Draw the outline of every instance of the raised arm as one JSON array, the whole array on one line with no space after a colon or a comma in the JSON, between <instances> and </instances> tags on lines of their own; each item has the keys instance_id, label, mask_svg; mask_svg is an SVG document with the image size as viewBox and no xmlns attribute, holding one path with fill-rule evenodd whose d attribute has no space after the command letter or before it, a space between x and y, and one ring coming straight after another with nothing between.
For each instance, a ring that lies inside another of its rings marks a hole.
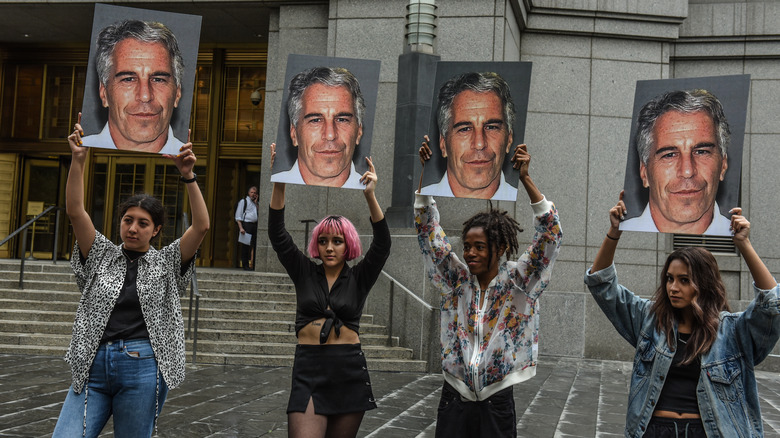
<instances>
[{"instance_id":1,"label":"raised arm","mask_svg":"<svg viewBox=\"0 0 780 438\"><path fill-rule=\"evenodd\" d=\"M180 172L182 180L184 181L189 199L192 215L192 223L182 236L180 242L180 248L182 261L182 265L186 265L191 261L195 254L210 226L210 221L204 198L196 181L196 177L193 169L196 161L196 157L192 150L192 144L189 140L189 132L188 135L188 142L180 148L180 152L177 156L165 155L172 160Z\"/></svg>"},{"instance_id":2,"label":"raised arm","mask_svg":"<svg viewBox=\"0 0 780 438\"><path fill-rule=\"evenodd\" d=\"M84 206L84 178L85 164L88 152L88 148L82 146L82 139L83 131L80 124L81 118L81 113L78 114L78 122L74 128L74 132L67 138L72 154L72 159L66 184L66 210L73 228L75 237L80 249L81 255L86 258L95 239L96 231L91 219Z\"/></svg>"},{"instance_id":3,"label":"raised arm","mask_svg":"<svg viewBox=\"0 0 780 438\"><path fill-rule=\"evenodd\" d=\"M755 297L743 313L738 314L736 333L740 338L740 345L747 361L757 364L764 360L771 352L780 337L780 287L749 241L750 223L742 214L742 209L738 207L732 209L731 227L734 233L733 240L749 269L754 281Z\"/></svg>"},{"instance_id":4,"label":"raised arm","mask_svg":"<svg viewBox=\"0 0 780 438\"><path fill-rule=\"evenodd\" d=\"M609 210L610 227L606 234L599 250L590 269L594 273L600 271L612 265L618 242L622 232L619 228L620 221L623 219L626 212L626 208L623 199L625 193L621 190L618 203Z\"/></svg>"},{"instance_id":5,"label":"raised arm","mask_svg":"<svg viewBox=\"0 0 780 438\"><path fill-rule=\"evenodd\" d=\"M734 232L733 240L749 269L756 285L759 289L768 290L773 288L778 284L751 244L749 237L750 231L750 223L742 214L742 209L737 206L728 212L733 214L731 220L731 227Z\"/></svg>"},{"instance_id":6,"label":"raised arm","mask_svg":"<svg viewBox=\"0 0 780 438\"><path fill-rule=\"evenodd\" d=\"M544 197L531 178L529 172L530 158L526 144L521 144L516 147L515 152L512 158L513 168L519 170L519 179L526 191L532 204L540 202Z\"/></svg>"},{"instance_id":7,"label":"raised arm","mask_svg":"<svg viewBox=\"0 0 780 438\"><path fill-rule=\"evenodd\" d=\"M453 253L451 245L440 224L439 212L432 196L419 194L419 188L415 195L414 207L415 211L415 224L418 235L418 242L420 246L426 271L429 278L443 295L452 295L456 290L456 285L469 281L469 271L467 266L459 260L457 256ZM428 143L430 138L426 135L418 152L423 166L431 157L431 151Z\"/></svg>"},{"instance_id":8,"label":"raised arm","mask_svg":"<svg viewBox=\"0 0 780 438\"><path fill-rule=\"evenodd\" d=\"M384 215L378 202L375 196L375 190L378 179L371 157L366 157L369 168L362 176L360 181L366 186L363 191L367 202L372 223L377 223L383 219Z\"/></svg>"},{"instance_id":9,"label":"raised arm","mask_svg":"<svg viewBox=\"0 0 780 438\"><path fill-rule=\"evenodd\" d=\"M285 204L285 183L281 183L275 182L272 186L272 192L270 202L270 208L276 210L280 210L284 208ZM270 147L271 152L270 163L270 168L272 168L275 160L276 150L276 144L272 143Z\"/></svg>"}]
</instances>

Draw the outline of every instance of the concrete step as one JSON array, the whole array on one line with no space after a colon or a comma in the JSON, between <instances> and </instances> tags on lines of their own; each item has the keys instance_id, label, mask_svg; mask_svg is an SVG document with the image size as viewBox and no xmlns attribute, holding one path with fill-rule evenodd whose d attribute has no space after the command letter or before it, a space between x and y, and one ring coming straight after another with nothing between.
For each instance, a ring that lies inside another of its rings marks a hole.
<instances>
[{"instance_id":1,"label":"concrete step","mask_svg":"<svg viewBox=\"0 0 780 438\"><path fill-rule=\"evenodd\" d=\"M15 333L19 332L28 333L35 333L53 335L71 335L73 323L73 313L70 321L50 322L52 321L33 321L12 319L14 320L0 319L0 331L8 333Z\"/></svg>"},{"instance_id":2,"label":"concrete step","mask_svg":"<svg viewBox=\"0 0 780 438\"><path fill-rule=\"evenodd\" d=\"M75 282L75 277L72 273L48 272L28 272L26 269L24 279L26 289L28 281L45 281L68 282ZM17 270L16 272L10 271L0 271L0 279L14 282L18 285L19 274Z\"/></svg>"},{"instance_id":3,"label":"concrete step","mask_svg":"<svg viewBox=\"0 0 780 438\"><path fill-rule=\"evenodd\" d=\"M293 284L286 274L260 273L214 268L198 268L199 291L202 295L200 302L198 344L198 363L209 363L275 366L291 366L297 341L295 334L295 321L296 298ZM18 289L18 260L0 260L0 353L63 356L70 340L74 315L81 295L77 288L69 263L34 262L26 263L24 289ZM363 315L361 319L361 341L371 370L425 372L425 362L412 360L412 351L398 346L398 338L387 337L387 327L375 325L373 315ZM181 298L185 327L189 325L189 292ZM192 339L187 339L187 355L191 357Z\"/></svg>"},{"instance_id":4,"label":"concrete step","mask_svg":"<svg viewBox=\"0 0 780 438\"><path fill-rule=\"evenodd\" d=\"M201 299L209 298L210 299L245 300L262 302L266 301L287 302L296 303L296 296L294 292L277 292L259 289L257 290L247 290L243 291L228 289L205 289L199 286L199 291L201 295ZM189 289L186 295L189 298Z\"/></svg>"},{"instance_id":5,"label":"concrete step","mask_svg":"<svg viewBox=\"0 0 780 438\"><path fill-rule=\"evenodd\" d=\"M233 299L229 299L201 297L200 302L200 308L219 309L232 309L253 310L276 311L288 311L295 312L296 308L295 301L264 301ZM181 305L184 307L189 305L189 296L182 297Z\"/></svg>"},{"instance_id":6,"label":"concrete step","mask_svg":"<svg viewBox=\"0 0 780 438\"><path fill-rule=\"evenodd\" d=\"M2 344L0 344L0 353L7 354L41 355L44 356L57 356L64 357L67 350L67 345L64 347L56 346L34 345L3 344Z\"/></svg>"},{"instance_id":7,"label":"concrete step","mask_svg":"<svg viewBox=\"0 0 780 438\"><path fill-rule=\"evenodd\" d=\"M234 270L236 269L215 268L197 267L197 272L201 278L219 282L227 282L231 283L238 282L261 283L276 283L291 284L288 274Z\"/></svg>"},{"instance_id":8,"label":"concrete step","mask_svg":"<svg viewBox=\"0 0 780 438\"><path fill-rule=\"evenodd\" d=\"M19 309L0 309L0 320L32 321L51 322L68 322L73 323L75 312L74 310L62 311L39 310Z\"/></svg>"},{"instance_id":9,"label":"concrete step","mask_svg":"<svg viewBox=\"0 0 780 438\"><path fill-rule=\"evenodd\" d=\"M197 363L228 365L249 365L271 367L292 367L294 360L293 356L280 355L268 356L262 356L243 354L224 354L204 353L198 352L197 357ZM394 359L380 358L372 358L367 350L366 352L366 358L369 371L419 372L420 373L425 372L425 362L417 360ZM191 352L187 352L187 362L192 362Z\"/></svg>"},{"instance_id":10,"label":"concrete step","mask_svg":"<svg viewBox=\"0 0 780 438\"><path fill-rule=\"evenodd\" d=\"M29 311L70 311L74 316L78 306L78 301L51 301L43 300L21 299L6 299L0 298L0 309L28 310Z\"/></svg>"},{"instance_id":11,"label":"concrete step","mask_svg":"<svg viewBox=\"0 0 780 438\"><path fill-rule=\"evenodd\" d=\"M51 260L38 260L36 261L26 261L24 266L25 274L29 273L44 272L68 273L72 273L69 260L58 260L55 265ZM16 272L18 277L21 261L18 259L0 259L0 272Z\"/></svg>"},{"instance_id":12,"label":"concrete step","mask_svg":"<svg viewBox=\"0 0 780 438\"><path fill-rule=\"evenodd\" d=\"M79 292L78 288L75 281L62 282L39 280L30 280L26 277L24 284L24 290L41 290L58 291ZM0 289L15 289L19 290L18 285L18 278L14 280L0 279Z\"/></svg>"},{"instance_id":13,"label":"concrete step","mask_svg":"<svg viewBox=\"0 0 780 438\"><path fill-rule=\"evenodd\" d=\"M9 288L0 288L0 299L21 299L31 301L50 301L73 302L78 303L82 294L78 291L67 291L45 290Z\"/></svg>"},{"instance_id":14,"label":"concrete step","mask_svg":"<svg viewBox=\"0 0 780 438\"><path fill-rule=\"evenodd\" d=\"M215 281L206 276L198 271L198 288L202 291L206 290L213 291L262 291L295 293L294 286L289 279L286 283L278 282L242 281Z\"/></svg>"},{"instance_id":15,"label":"concrete step","mask_svg":"<svg viewBox=\"0 0 780 438\"><path fill-rule=\"evenodd\" d=\"M8 345L33 346L56 347L64 351L68 346L70 342L71 336L70 334L54 334L32 333L12 333L0 332L0 344Z\"/></svg>"}]
</instances>

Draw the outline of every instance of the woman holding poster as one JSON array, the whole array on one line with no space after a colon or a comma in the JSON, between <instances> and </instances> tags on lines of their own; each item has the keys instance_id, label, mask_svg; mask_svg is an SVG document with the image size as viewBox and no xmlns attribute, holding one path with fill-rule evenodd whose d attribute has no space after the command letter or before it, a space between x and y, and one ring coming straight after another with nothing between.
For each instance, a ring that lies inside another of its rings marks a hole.
<instances>
[{"instance_id":1,"label":"woman holding poster","mask_svg":"<svg viewBox=\"0 0 780 438\"><path fill-rule=\"evenodd\" d=\"M94 228L92 219L84 208L84 172L88 149L82 146L82 129L79 122L68 140L73 155L66 188L66 210L71 222L76 241L70 262L82 295L74 322L72 339L66 357L71 367L73 379L52 436L70 438L76 436L97 437L111 416L116 436L151 437L169 389L183 382L185 370L184 332L180 301L192 275L196 251L209 228L208 212L193 169L196 159L190 142L183 145L176 156L167 155L179 170L191 204L192 224L179 239L158 251L150 243L162 230L165 215L161 201L146 194L134 195L119 206L121 245L116 245Z\"/></svg>"},{"instance_id":2,"label":"woman holding poster","mask_svg":"<svg viewBox=\"0 0 780 438\"><path fill-rule=\"evenodd\" d=\"M766 358L780 336L780 287L750 243L750 222L743 216L741 208L730 209L734 243L748 267L754 280L755 298L744 312L731 313L726 292L715 257L705 249L690 247L678 249L669 255L662 270L660 284L651 300L638 297L619 283L613 260L621 233L619 225L626 212L622 191L619 202L610 211L610 226L585 281L597 303L621 335L636 349L628 403L625 433L627 437L668 437L763 436L761 415L754 367Z\"/></svg>"},{"instance_id":3,"label":"woman holding poster","mask_svg":"<svg viewBox=\"0 0 780 438\"><path fill-rule=\"evenodd\" d=\"M292 387L287 411L290 437L352 437L356 436L365 411L376 408L363 352L360 345L359 324L367 295L380 274L389 255L391 243L389 228L375 196L377 177L371 158L365 158L369 169L360 177L373 229L373 240L362 261L350 266L345 263L360 256L362 251L358 234L352 223L343 216L331 215L322 219L314 229L307 249L311 257L319 259L322 263L315 263L296 246L286 229L284 219L285 183L273 182L268 221L268 235L273 247L295 286L297 302L295 327L298 340L292 375ZM273 166L276 152L274 143L271 147L271 161Z\"/></svg>"}]
</instances>

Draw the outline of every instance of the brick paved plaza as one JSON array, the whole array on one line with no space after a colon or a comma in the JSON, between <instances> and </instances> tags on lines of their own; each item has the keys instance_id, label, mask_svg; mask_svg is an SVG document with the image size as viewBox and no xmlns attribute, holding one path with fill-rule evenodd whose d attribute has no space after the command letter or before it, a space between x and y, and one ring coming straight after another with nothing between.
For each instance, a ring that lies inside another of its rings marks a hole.
<instances>
[{"instance_id":1,"label":"brick paved plaza","mask_svg":"<svg viewBox=\"0 0 780 438\"><path fill-rule=\"evenodd\" d=\"M187 378L181 387L171 391L159 422L159 437L287 437L285 407L288 396L291 368L279 367L200 365L188 365ZM518 437L621 437L631 363L552 357L542 357L536 377L515 387L514 392L518 417ZM61 358L44 356L0 355L0 437L50 437L71 377L67 365ZM365 414L359 437L432 437L442 378L436 374L384 372L372 372L372 381L379 408ZM774 373L758 371L757 375L766 436L780 436L780 378ZM100 436L114 436L111 432Z\"/></svg>"}]
</instances>

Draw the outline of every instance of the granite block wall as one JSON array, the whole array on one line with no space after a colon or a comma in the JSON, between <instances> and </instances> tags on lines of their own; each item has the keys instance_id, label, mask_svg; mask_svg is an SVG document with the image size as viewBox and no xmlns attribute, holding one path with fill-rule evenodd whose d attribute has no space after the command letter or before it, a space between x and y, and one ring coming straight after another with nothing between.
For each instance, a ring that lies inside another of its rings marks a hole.
<instances>
[{"instance_id":1,"label":"granite block wall","mask_svg":"<svg viewBox=\"0 0 780 438\"><path fill-rule=\"evenodd\" d=\"M780 221L776 171L780 163L780 41L775 34L780 25L780 3L769 1L658 0L448 0L439 2L435 53L444 61L533 61L529 109L525 139L532 155L531 174L543 193L557 205L563 224L564 242L549 288L541 299L540 351L544 354L630 360L631 349L610 326L584 287L582 279L605 235L608 210L616 201L623 182L636 80L751 73L752 79L743 167L742 206L753 223L753 242L772 272L780 276ZM395 148L406 148L411 155L419 144L395 144L398 58L404 51L405 0L332 0L326 5L292 4L280 7L271 18L265 145L275 140L282 79L287 53L306 53L382 60L379 97L372 152L380 177L378 196L383 208L390 206ZM301 219L317 219L327 214L342 213L353 219L363 235L371 231L361 192L287 186L287 222L297 242L304 239ZM646 233L624 233L617 255L620 280L643 297L649 297L657 286L661 267L672 246L671 236ZM432 306L438 305L437 295L425 278L413 229L393 229L395 247L385 270ZM752 298L751 279L742 261L737 255L717 255L730 296L737 309ZM488 205L486 201L438 199L443 226L459 250L460 225L469 216ZM437 338L437 328L419 316L419 309L408 312L401 338L425 355L425 343ZM524 245L531 241L531 209L522 189L516 202L502 202L497 205L510 211L527 230L519 237ZM258 249L267 270L279 269L273 253L269 251L261 229ZM379 284L372 312L382 312L386 285ZM268 203L268 191L261 193L261 203Z\"/></svg>"}]
</instances>

